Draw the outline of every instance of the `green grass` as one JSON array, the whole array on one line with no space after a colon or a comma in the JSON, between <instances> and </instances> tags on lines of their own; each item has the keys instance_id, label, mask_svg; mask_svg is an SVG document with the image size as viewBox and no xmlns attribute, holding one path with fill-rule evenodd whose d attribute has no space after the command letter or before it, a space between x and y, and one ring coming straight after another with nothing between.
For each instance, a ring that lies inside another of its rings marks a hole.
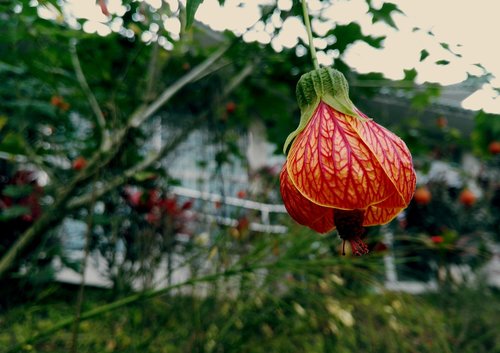
<instances>
[{"instance_id":1,"label":"green grass","mask_svg":"<svg viewBox=\"0 0 500 353\"><path fill-rule=\"evenodd\" d=\"M428 352L493 353L500 352L500 338L498 334L498 319L500 312L500 292L485 288L456 290L446 293L436 293L420 296L392 293L333 293L326 283L320 283L318 287L298 286L282 295L276 295L262 290L249 292L232 299L198 298L184 295L164 296L135 303L80 323L79 352L250 352L254 353L289 352L334 352L338 353L363 352ZM0 314L0 352L7 351L12 345L48 328L73 314L76 291L74 287L54 286L54 291L40 299L12 307ZM23 351L60 353L70 351L71 328L64 328L40 341L25 346ZM87 288L83 310L92 309L113 300L110 292Z\"/></svg>"}]
</instances>

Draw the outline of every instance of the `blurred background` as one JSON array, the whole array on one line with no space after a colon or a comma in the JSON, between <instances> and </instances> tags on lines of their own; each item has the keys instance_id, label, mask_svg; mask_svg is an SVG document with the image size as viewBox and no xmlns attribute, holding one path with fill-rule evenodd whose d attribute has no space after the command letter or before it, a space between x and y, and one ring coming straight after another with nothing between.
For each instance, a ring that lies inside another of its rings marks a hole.
<instances>
[{"instance_id":1,"label":"blurred background","mask_svg":"<svg viewBox=\"0 0 500 353\"><path fill-rule=\"evenodd\" d=\"M500 352L498 318L500 307L500 55L492 39L500 33L496 1L308 0L319 63L342 71L349 81L351 99L364 113L401 136L412 152L417 177L417 189L410 206L389 225L368 228L369 256L341 256L341 242L336 233L321 235L296 224L286 213L279 191L279 173L285 158L281 147L287 135L296 128L300 115L295 99L295 85L302 74L312 69L300 1L283 0L149 0L139 1L117 0L1 0L0 9L0 352Z\"/></svg>"}]
</instances>

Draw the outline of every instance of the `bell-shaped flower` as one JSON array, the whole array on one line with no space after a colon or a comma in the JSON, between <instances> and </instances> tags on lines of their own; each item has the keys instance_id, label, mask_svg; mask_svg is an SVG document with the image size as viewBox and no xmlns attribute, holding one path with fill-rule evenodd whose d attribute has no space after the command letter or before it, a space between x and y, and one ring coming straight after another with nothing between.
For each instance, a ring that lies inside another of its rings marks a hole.
<instances>
[{"instance_id":1,"label":"bell-shaped flower","mask_svg":"<svg viewBox=\"0 0 500 353\"><path fill-rule=\"evenodd\" d=\"M329 68L322 68L303 75L297 85L297 98L301 112L301 119L298 128L290 134L285 143L284 150L289 148L287 160L280 174L281 193L285 206L291 217L301 224L321 233L326 233L336 228L341 238L350 242L354 255L361 255L369 252L366 244L361 240L365 226L379 225L388 223L407 207L414 193L416 180L410 152L404 142L392 132L379 125L358 110L349 98L347 81L340 71Z\"/></svg>"}]
</instances>

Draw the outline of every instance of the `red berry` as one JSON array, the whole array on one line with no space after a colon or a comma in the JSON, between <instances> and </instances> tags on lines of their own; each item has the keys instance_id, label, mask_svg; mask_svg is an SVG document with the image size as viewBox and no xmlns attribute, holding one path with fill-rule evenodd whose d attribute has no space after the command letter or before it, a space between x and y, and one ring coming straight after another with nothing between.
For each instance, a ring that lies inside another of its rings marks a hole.
<instances>
[{"instance_id":1,"label":"red berry","mask_svg":"<svg viewBox=\"0 0 500 353\"><path fill-rule=\"evenodd\" d=\"M447 117L441 116L436 119L436 124L439 128L443 128L447 127L448 123L448 122L446 118Z\"/></svg>"},{"instance_id":2,"label":"red berry","mask_svg":"<svg viewBox=\"0 0 500 353\"><path fill-rule=\"evenodd\" d=\"M62 96L52 96L51 99L50 103L55 107L63 111L67 111L70 107L69 103L65 102Z\"/></svg>"},{"instance_id":3,"label":"red berry","mask_svg":"<svg viewBox=\"0 0 500 353\"><path fill-rule=\"evenodd\" d=\"M420 187L416 190L413 198L417 204L421 205L425 205L429 204L432 198L432 197L431 193L427 187L423 186L424 187Z\"/></svg>"},{"instance_id":4,"label":"red berry","mask_svg":"<svg viewBox=\"0 0 500 353\"><path fill-rule=\"evenodd\" d=\"M434 235L436 236L431 236L431 241L435 244L443 243L444 242L444 238L443 237L439 235Z\"/></svg>"},{"instance_id":5,"label":"red berry","mask_svg":"<svg viewBox=\"0 0 500 353\"><path fill-rule=\"evenodd\" d=\"M138 207L141 205L142 201L141 201L143 193L141 192L143 191L133 191L135 192L130 192L127 196L127 198L129 202L132 207Z\"/></svg>"},{"instance_id":6,"label":"red berry","mask_svg":"<svg viewBox=\"0 0 500 353\"><path fill-rule=\"evenodd\" d=\"M240 233L247 230L249 227L249 222L248 218L244 217L241 217L238 221L236 228Z\"/></svg>"},{"instance_id":7,"label":"red berry","mask_svg":"<svg viewBox=\"0 0 500 353\"><path fill-rule=\"evenodd\" d=\"M229 114L233 113L236 109L236 104L233 102L231 101L226 104L226 112Z\"/></svg>"},{"instance_id":8,"label":"red berry","mask_svg":"<svg viewBox=\"0 0 500 353\"><path fill-rule=\"evenodd\" d=\"M459 197L460 202L464 205L470 207L468 206L472 206L476 201L476 197L474 193L468 189L464 189L461 193Z\"/></svg>"},{"instance_id":9,"label":"red berry","mask_svg":"<svg viewBox=\"0 0 500 353\"><path fill-rule=\"evenodd\" d=\"M244 190L240 190L239 192L238 190L237 197L240 198L245 198L246 196L246 192Z\"/></svg>"},{"instance_id":10,"label":"red berry","mask_svg":"<svg viewBox=\"0 0 500 353\"><path fill-rule=\"evenodd\" d=\"M83 169L86 167L87 163L86 159L85 158L80 156L81 157L78 157L73 161L72 166L73 169L78 171Z\"/></svg>"},{"instance_id":11,"label":"red berry","mask_svg":"<svg viewBox=\"0 0 500 353\"><path fill-rule=\"evenodd\" d=\"M488 147L489 152L493 155L496 155L500 153L500 141L494 141L490 143Z\"/></svg>"},{"instance_id":12,"label":"red berry","mask_svg":"<svg viewBox=\"0 0 500 353\"><path fill-rule=\"evenodd\" d=\"M51 105L56 106L54 107L59 107L59 105L60 105L62 101L63 103L63 98L59 96L52 96L50 101Z\"/></svg>"}]
</instances>

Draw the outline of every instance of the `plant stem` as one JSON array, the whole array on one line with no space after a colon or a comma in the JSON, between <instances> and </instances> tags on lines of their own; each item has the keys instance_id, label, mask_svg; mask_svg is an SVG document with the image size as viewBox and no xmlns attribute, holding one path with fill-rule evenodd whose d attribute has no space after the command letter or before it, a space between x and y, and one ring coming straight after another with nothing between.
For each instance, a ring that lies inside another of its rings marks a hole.
<instances>
[{"instance_id":1,"label":"plant stem","mask_svg":"<svg viewBox=\"0 0 500 353\"><path fill-rule=\"evenodd\" d=\"M125 306L129 305L166 294L173 290L187 286L194 285L198 283L215 281L221 278L234 276L264 268L271 268L273 264L258 265L229 269L223 272L210 274L201 277L188 279L188 280L168 286L164 288L148 290L140 293L133 294L115 301L81 313L80 318L80 322L99 316ZM22 347L39 341L50 336L54 333L64 328L71 326L74 322L74 316L61 321L45 330L23 341L16 344L6 351L6 353L13 353L21 351Z\"/></svg>"},{"instance_id":2,"label":"plant stem","mask_svg":"<svg viewBox=\"0 0 500 353\"><path fill-rule=\"evenodd\" d=\"M316 70L319 69L319 66L316 54L316 51L313 42L312 28L311 27L310 20L307 7L307 0L301 0L302 5L304 22L306 27L306 29L308 36L309 45L310 53L313 64L313 65Z\"/></svg>"},{"instance_id":3,"label":"plant stem","mask_svg":"<svg viewBox=\"0 0 500 353\"><path fill-rule=\"evenodd\" d=\"M81 280L78 292L76 305L75 316L72 334L71 353L77 353L78 349L78 342L79 328L81 313L82 303L83 305L85 282L85 273L87 266L90 253L90 249L93 225L94 211L96 200L96 184L99 178L99 172L95 174L92 187L92 199L88 209L87 226L87 230L85 236L84 255L81 264L82 269L81 276Z\"/></svg>"}]
</instances>

